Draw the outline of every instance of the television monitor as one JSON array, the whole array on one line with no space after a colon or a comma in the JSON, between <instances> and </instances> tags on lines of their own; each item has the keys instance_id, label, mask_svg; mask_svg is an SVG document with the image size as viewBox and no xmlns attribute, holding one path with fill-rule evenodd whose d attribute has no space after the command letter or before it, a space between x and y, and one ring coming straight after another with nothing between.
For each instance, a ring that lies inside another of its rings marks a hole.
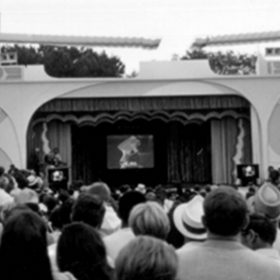
<instances>
[{"instance_id":1,"label":"television monitor","mask_svg":"<svg viewBox=\"0 0 280 280\"><path fill-rule=\"evenodd\" d=\"M48 179L49 183L63 183L68 182L69 176L69 172L67 167L64 167L60 168L52 168L48 169Z\"/></svg>"},{"instance_id":2,"label":"television monitor","mask_svg":"<svg viewBox=\"0 0 280 280\"><path fill-rule=\"evenodd\" d=\"M241 181L244 186L245 183L245 185L249 183L250 182L256 182L256 178L257 180L259 177L259 165L257 164L239 164L241 165L237 165L237 176Z\"/></svg>"},{"instance_id":3,"label":"television monitor","mask_svg":"<svg viewBox=\"0 0 280 280\"><path fill-rule=\"evenodd\" d=\"M154 139L153 135L149 134L127 134L123 135L107 135L107 169L135 169L150 168L154 168Z\"/></svg>"}]
</instances>

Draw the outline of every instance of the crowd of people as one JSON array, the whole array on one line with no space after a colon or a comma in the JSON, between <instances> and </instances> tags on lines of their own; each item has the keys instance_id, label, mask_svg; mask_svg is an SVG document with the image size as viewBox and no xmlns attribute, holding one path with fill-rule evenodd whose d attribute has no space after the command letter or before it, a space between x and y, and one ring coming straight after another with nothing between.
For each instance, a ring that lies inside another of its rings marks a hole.
<instances>
[{"instance_id":1,"label":"crowd of people","mask_svg":"<svg viewBox=\"0 0 280 280\"><path fill-rule=\"evenodd\" d=\"M280 204L279 171L271 168L268 180L260 186L252 185L244 187L207 185L202 187L197 186L185 189L181 188L169 191L160 185L152 189L140 183L135 187L124 185L113 192L105 182L95 182L89 185L78 182L67 188L52 189L31 170L19 170L14 165L7 172L0 166L0 253L1 279L16 280L20 279L67 280L148 280L152 279L165 280L203 280L280 279Z\"/></svg>"}]
</instances>

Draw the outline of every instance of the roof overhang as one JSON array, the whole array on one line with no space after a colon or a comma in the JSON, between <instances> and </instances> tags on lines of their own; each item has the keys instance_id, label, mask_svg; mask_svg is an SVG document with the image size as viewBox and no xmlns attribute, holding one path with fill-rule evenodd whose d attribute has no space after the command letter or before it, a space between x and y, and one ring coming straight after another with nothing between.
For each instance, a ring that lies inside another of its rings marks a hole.
<instances>
[{"instance_id":1,"label":"roof overhang","mask_svg":"<svg viewBox=\"0 0 280 280\"><path fill-rule=\"evenodd\" d=\"M274 32L270 32L248 33L243 34L223 35L196 39L194 43L193 42L193 47L204 48L202 47L213 46L217 46L235 44L259 43L267 42L278 41L280 40L280 31L272 31Z\"/></svg>"},{"instance_id":2,"label":"roof overhang","mask_svg":"<svg viewBox=\"0 0 280 280\"><path fill-rule=\"evenodd\" d=\"M154 49L158 47L162 39L150 39L139 37L106 37L84 36L71 36L49 35L23 34L8 33L0 33L0 43L15 43L19 44L24 43L36 44L65 46L69 45L74 46L83 46L106 47L128 47L135 48Z\"/></svg>"}]
</instances>

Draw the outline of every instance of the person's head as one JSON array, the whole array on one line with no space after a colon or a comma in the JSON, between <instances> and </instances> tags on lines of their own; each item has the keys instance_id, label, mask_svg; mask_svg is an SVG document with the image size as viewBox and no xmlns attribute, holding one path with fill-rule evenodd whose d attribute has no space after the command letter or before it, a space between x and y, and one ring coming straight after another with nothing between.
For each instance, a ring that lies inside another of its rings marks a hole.
<instances>
[{"instance_id":1,"label":"person's head","mask_svg":"<svg viewBox=\"0 0 280 280\"><path fill-rule=\"evenodd\" d=\"M57 263L61 272L70 271L77 279L82 280L98 279L101 280L110 280L111 271L107 262L105 246L102 239L97 230L86 224L81 222L75 222L66 226L65 226L58 241L57 250Z\"/></svg>"},{"instance_id":2,"label":"person's head","mask_svg":"<svg viewBox=\"0 0 280 280\"><path fill-rule=\"evenodd\" d=\"M241 195L234 189L230 187L219 187L218 189L214 190L207 195L204 201L204 213L203 222L209 233L226 237L235 236L240 233L243 228L247 225L248 219L248 214L246 202Z\"/></svg>"},{"instance_id":3,"label":"person's head","mask_svg":"<svg viewBox=\"0 0 280 280\"><path fill-rule=\"evenodd\" d=\"M161 206L156 202L149 201L145 203L141 203L135 206L132 210L129 217L129 225L132 229L135 235L148 235L163 239L166 239L168 234L170 230L170 223L167 215Z\"/></svg>"},{"instance_id":4,"label":"person's head","mask_svg":"<svg viewBox=\"0 0 280 280\"><path fill-rule=\"evenodd\" d=\"M61 230L63 227L71 222L71 217L72 209L74 202L74 200L70 198L62 203L62 204L55 207L52 211L50 215L49 220L50 221L53 228L54 229L56 229Z\"/></svg>"},{"instance_id":5,"label":"person's head","mask_svg":"<svg viewBox=\"0 0 280 280\"><path fill-rule=\"evenodd\" d=\"M204 198L200 195L196 194L189 202L179 204L175 209L173 213L173 221L176 228L185 238L186 241L194 240L197 241L202 241L206 239L207 235L206 229L202 222L203 213L204 215L203 206Z\"/></svg>"},{"instance_id":6,"label":"person's head","mask_svg":"<svg viewBox=\"0 0 280 280\"><path fill-rule=\"evenodd\" d=\"M10 279L8 280L17 279L40 279L51 280L52 278L51 270L47 252L47 228L45 223L40 216L30 210L23 210L14 211L7 219L4 225L4 229L1 241L0 253L1 273L1 279Z\"/></svg>"},{"instance_id":7,"label":"person's head","mask_svg":"<svg viewBox=\"0 0 280 280\"><path fill-rule=\"evenodd\" d=\"M87 192L94 195L99 196L104 202L108 202L110 200L111 196L111 192L109 187L106 183L102 182L96 182L86 187L86 192Z\"/></svg>"},{"instance_id":8,"label":"person's head","mask_svg":"<svg viewBox=\"0 0 280 280\"><path fill-rule=\"evenodd\" d=\"M262 248L267 248L272 246L276 239L277 232L277 228L274 222L273 222L263 215L261 214L251 214L250 217L248 226L242 231L242 240L243 244L254 250Z\"/></svg>"},{"instance_id":9,"label":"person's head","mask_svg":"<svg viewBox=\"0 0 280 280\"><path fill-rule=\"evenodd\" d=\"M119 215L122 221L124 226L125 226L129 223L128 222L129 215L134 206L135 206L140 203L142 203L146 201L145 197L142 193L135 191L129 191L125 193L124 194L120 199L119 202Z\"/></svg>"},{"instance_id":10,"label":"person's head","mask_svg":"<svg viewBox=\"0 0 280 280\"><path fill-rule=\"evenodd\" d=\"M272 184L268 182L268 183L263 184L256 192L254 196L250 197L247 202L248 206L248 207L252 213L258 213L264 215L268 218L276 222L278 222L280 217L280 192L278 188Z\"/></svg>"},{"instance_id":11,"label":"person's head","mask_svg":"<svg viewBox=\"0 0 280 280\"><path fill-rule=\"evenodd\" d=\"M100 197L93 195L89 193L82 193L75 202L73 206L72 213L72 221L80 221L85 223L95 228L100 228L105 214L105 208L104 203Z\"/></svg>"},{"instance_id":12,"label":"person's head","mask_svg":"<svg viewBox=\"0 0 280 280\"><path fill-rule=\"evenodd\" d=\"M157 279L164 280L175 280L177 272L178 264L177 256L173 247L162 240L148 236L139 236L126 245L120 252L116 260L115 265L116 276L117 280L153 280Z\"/></svg>"},{"instance_id":13,"label":"person's head","mask_svg":"<svg viewBox=\"0 0 280 280\"><path fill-rule=\"evenodd\" d=\"M269 175L269 179L272 184L277 185L279 184L280 176L280 174L278 170L272 170Z\"/></svg>"}]
</instances>

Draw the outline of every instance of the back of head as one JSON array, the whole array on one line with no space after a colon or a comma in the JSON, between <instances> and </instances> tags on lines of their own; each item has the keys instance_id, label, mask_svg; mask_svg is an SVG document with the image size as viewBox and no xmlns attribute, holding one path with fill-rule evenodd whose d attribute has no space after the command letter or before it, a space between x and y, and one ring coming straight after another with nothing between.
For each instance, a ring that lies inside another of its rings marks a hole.
<instances>
[{"instance_id":1,"label":"back of head","mask_svg":"<svg viewBox=\"0 0 280 280\"><path fill-rule=\"evenodd\" d=\"M148 235L163 239L166 239L168 234L170 230L170 224L169 219L167 215L164 211L162 207L156 202L150 201L145 203L141 203L135 206L132 210L129 217L129 225L132 229L135 235Z\"/></svg>"},{"instance_id":2,"label":"back of head","mask_svg":"<svg viewBox=\"0 0 280 280\"><path fill-rule=\"evenodd\" d=\"M86 192L87 192L94 195L98 196L105 202L110 200L111 194L111 193L110 189L106 183L102 182L96 182L88 186L87 185Z\"/></svg>"},{"instance_id":3,"label":"back of head","mask_svg":"<svg viewBox=\"0 0 280 280\"><path fill-rule=\"evenodd\" d=\"M1 273L1 279L52 279L50 265L47 253L47 228L40 216L30 210L19 210L13 212L6 220L2 237L0 251Z\"/></svg>"},{"instance_id":4,"label":"back of head","mask_svg":"<svg viewBox=\"0 0 280 280\"><path fill-rule=\"evenodd\" d=\"M245 233L249 234L251 230L252 231L253 231L261 241L261 242L269 245L272 246L275 241L277 232L277 228L273 222L263 215L259 214L252 214L251 216L250 214L250 219L249 223L244 232ZM259 249L257 248L252 248L255 249ZM255 240L253 241L256 241L256 237ZM258 246L257 243L256 246Z\"/></svg>"},{"instance_id":5,"label":"back of head","mask_svg":"<svg viewBox=\"0 0 280 280\"><path fill-rule=\"evenodd\" d=\"M115 266L116 274L118 280L141 280L146 279L175 280L176 278L178 262L174 248L163 241L149 236L139 236L126 245L120 252L116 260Z\"/></svg>"},{"instance_id":6,"label":"back of head","mask_svg":"<svg viewBox=\"0 0 280 280\"><path fill-rule=\"evenodd\" d=\"M75 202L73 206L72 213L72 221L80 221L85 223L95 228L100 228L101 225L105 214L105 207L103 201L97 196L87 193L83 193L85 194L81 194Z\"/></svg>"},{"instance_id":7,"label":"back of head","mask_svg":"<svg viewBox=\"0 0 280 280\"><path fill-rule=\"evenodd\" d=\"M62 204L58 206L53 209L50 215L49 220L51 223L53 228L56 229L62 229L65 225L70 223L71 221L71 216L72 208L74 204L74 200L70 198L62 203Z\"/></svg>"},{"instance_id":8,"label":"back of head","mask_svg":"<svg viewBox=\"0 0 280 280\"><path fill-rule=\"evenodd\" d=\"M75 222L64 227L58 242L57 249L57 262L59 267L62 272L66 271L70 271L77 279L82 280L96 279L103 280L110 280L110 269L107 263L105 246L101 237L95 229L85 223Z\"/></svg>"},{"instance_id":9,"label":"back of head","mask_svg":"<svg viewBox=\"0 0 280 280\"><path fill-rule=\"evenodd\" d=\"M278 170L272 170L269 174L269 179L272 184L278 185L279 183L280 174Z\"/></svg>"},{"instance_id":10,"label":"back of head","mask_svg":"<svg viewBox=\"0 0 280 280\"><path fill-rule=\"evenodd\" d=\"M120 198L119 203L119 215L124 225L125 223L125 226L128 222L129 215L134 206L135 206L140 203L142 203L146 201L145 196L141 193L137 191L128 191Z\"/></svg>"},{"instance_id":11,"label":"back of head","mask_svg":"<svg viewBox=\"0 0 280 280\"><path fill-rule=\"evenodd\" d=\"M234 189L230 187L220 187L207 195L204 201L204 222L206 227L210 233L222 236L233 236L238 234L246 224L248 215L247 206L245 201L241 195Z\"/></svg>"}]
</instances>

